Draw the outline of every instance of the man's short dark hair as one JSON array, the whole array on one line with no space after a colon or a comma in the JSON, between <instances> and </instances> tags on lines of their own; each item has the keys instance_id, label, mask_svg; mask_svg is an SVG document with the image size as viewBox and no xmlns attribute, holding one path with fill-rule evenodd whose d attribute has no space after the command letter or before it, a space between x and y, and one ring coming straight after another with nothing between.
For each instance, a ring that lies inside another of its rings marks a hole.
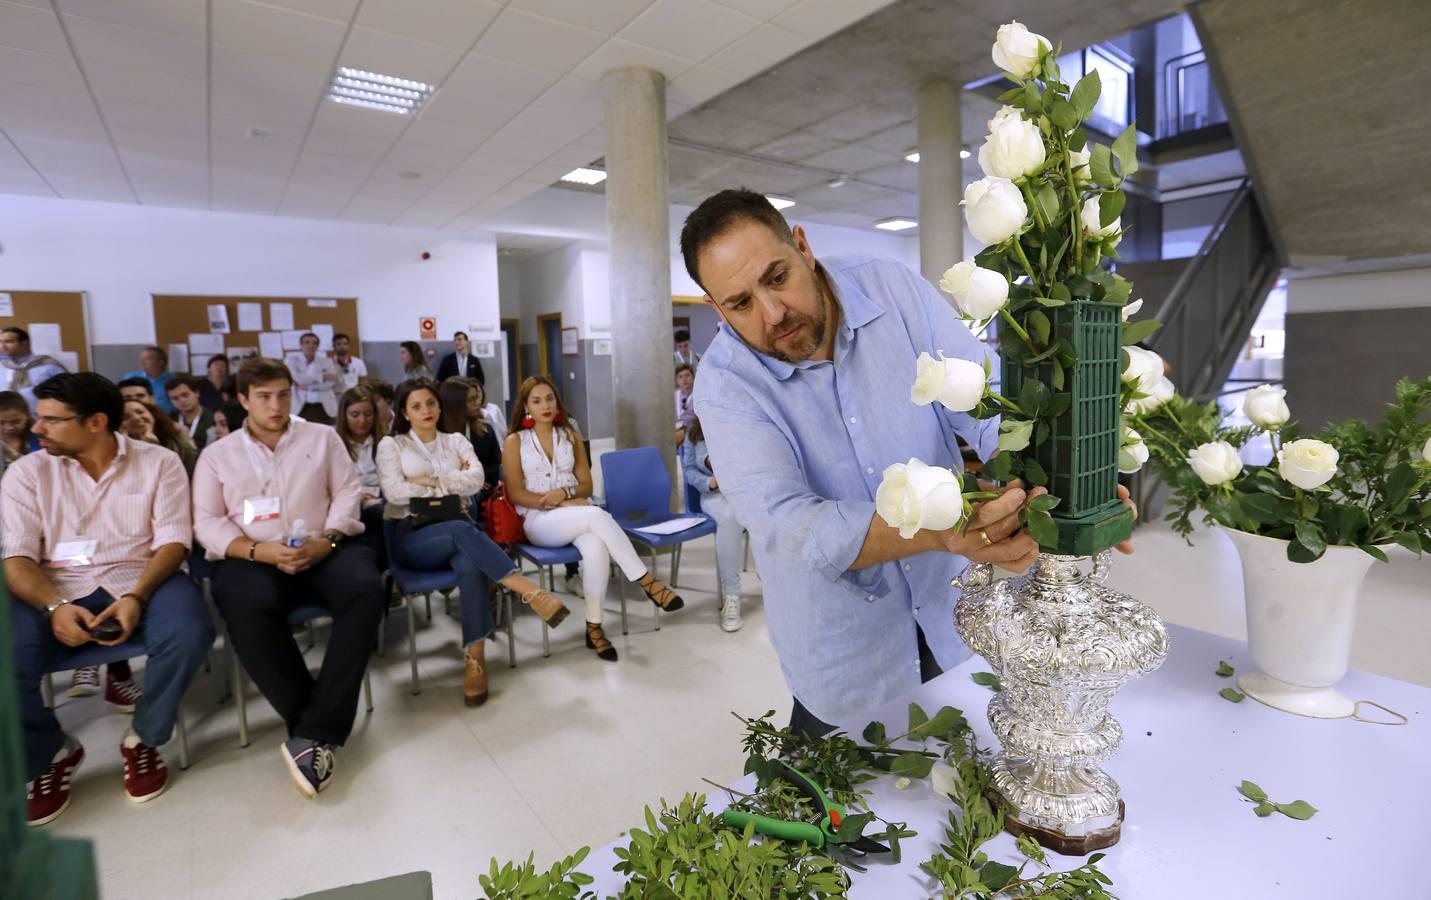
<instances>
[{"instance_id":1,"label":"man's short dark hair","mask_svg":"<svg viewBox=\"0 0 1431 900\"><path fill-rule=\"evenodd\" d=\"M338 332L333 335L332 340L335 343L340 340L347 340L351 343L351 338L347 333Z\"/></svg>"},{"instance_id":2,"label":"man's short dark hair","mask_svg":"<svg viewBox=\"0 0 1431 900\"><path fill-rule=\"evenodd\" d=\"M155 352L163 365L167 366L168 362L168 355L166 350L159 346L155 345L148 345L141 352Z\"/></svg>"},{"instance_id":3,"label":"man's short dark hair","mask_svg":"<svg viewBox=\"0 0 1431 900\"><path fill-rule=\"evenodd\" d=\"M283 380L292 385L293 379L289 368L282 361L261 357L255 357L245 361L241 366L237 376L237 390L239 394L246 397L253 385Z\"/></svg>"},{"instance_id":4,"label":"man's short dark hair","mask_svg":"<svg viewBox=\"0 0 1431 900\"><path fill-rule=\"evenodd\" d=\"M175 389L179 387L187 387L195 393L200 393L201 380L197 377L186 373L180 373L174 375L166 382L165 387L166 394L172 394Z\"/></svg>"},{"instance_id":5,"label":"man's short dark hair","mask_svg":"<svg viewBox=\"0 0 1431 900\"><path fill-rule=\"evenodd\" d=\"M780 240L793 245L793 236L787 221L764 195L744 188L724 190L704 200L686 219L682 229L680 244L685 266L690 277L704 289L698 270L698 257L704 247L740 222L751 221L766 225Z\"/></svg>"},{"instance_id":6,"label":"man's short dark hair","mask_svg":"<svg viewBox=\"0 0 1431 900\"><path fill-rule=\"evenodd\" d=\"M453 337L454 341L458 337L465 339L469 339L467 334L463 331L455 331Z\"/></svg>"},{"instance_id":7,"label":"man's short dark hair","mask_svg":"<svg viewBox=\"0 0 1431 900\"><path fill-rule=\"evenodd\" d=\"M303 339L311 337L321 346L321 340L316 333L311 332L305 332L301 334L299 339L301 344Z\"/></svg>"},{"instance_id":8,"label":"man's short dark hair","mask_svg":"<svg viewBox=\"0 0 1431 900\"><path fill-rule=\"evenodd\" d=\"M230 365L228 357L222 354L216 354L211 356L206 365L206 369L211 368L217 362L221 362L228 366Z\"/></svg>"},{"instance_id":9,"label":"man's short dark hair","mask_svg":"<svg viewBox=\"0 0 1431 900\"><path fill-rule=\"evenodd\" d=\"M128 387L139 387L143 389L152 396L153 394L152 386L149 380L143 376L134 376L121 380L117 385L118 390Z\"/></svg>"},{"instance_id":10,"label":"man's short dark hair","mask_svg":"<svg viewBox=\"0 0 1431 900\"><path fill-rule=\"evenodd\" d=\"M34 390L36 400L54 400L65 405L77 415L84 417L102 414L107 418L107 429L112 433L117 431L123 419L123 399L118 386L96 373L88 372L58 374L40 383Z\"/></svg>"},{"instance_id":11,"label":"man's short dark hair","mask_svg":"<svg viewBox=\"0 0 1431 900\"><path fill-rule=\"evenodd\" d=\"M5 333L17 335L18 340L28 343L30 340L30 336L26 330L17 326L11 326L0 329L0 333Z\"/></svg>"},{"instance_id":12,"label":"man's short dark hair","mask_svg":"<svg viewBox=\"0 0 1431 900\"><path fill-rule=\"evenodd\" d=\"M689 342L691 338L689 331L683 328L675 331L674 334L674 343L680 343Z\"/></svg>"},{"instance_id":13,"label":"man's short dark hair","mask_svg":"<svg viewBox=\"0 0 1431 900\"><path fill-rule=\"evenodd\" d=\"M694 377L695 372L695 368L688 363L683 362L676 366L674 371L676 376L679 376L682 372L687 371L691 372Z\"/></svg>"},{"instance_id":14,"label":"man's short dark hair","mask_svg":"<svg viewBox=\"0 0 1431 900\"><path fill-rule=\"evenodd\" d=\"M396 390L394 386L387 382L376 378L371 378L366 386L374 395L382 399L390 405L394 403L396 395Z\"/></svg>"}]
</instances>

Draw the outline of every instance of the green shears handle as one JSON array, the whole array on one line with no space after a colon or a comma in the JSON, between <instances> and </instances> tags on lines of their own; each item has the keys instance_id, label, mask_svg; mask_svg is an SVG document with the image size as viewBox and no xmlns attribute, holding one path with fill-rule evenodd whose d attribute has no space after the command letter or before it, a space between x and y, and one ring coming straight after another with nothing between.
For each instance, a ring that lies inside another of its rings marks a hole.
<instances>
[{"instance_id":1,"label":"green shears handle","mask_svg":"<svg viewBox=\"0 0 1431 900\"><path fill-rule=\"evenodd\" d=\"M736 810L727 810L722 813L723 824L742 830L753 821L757 833L784 840L803 841L819 849L823 849L826 841L826 834L819 826L804 822L784 820Z\"/></svg>"}]
</instances>

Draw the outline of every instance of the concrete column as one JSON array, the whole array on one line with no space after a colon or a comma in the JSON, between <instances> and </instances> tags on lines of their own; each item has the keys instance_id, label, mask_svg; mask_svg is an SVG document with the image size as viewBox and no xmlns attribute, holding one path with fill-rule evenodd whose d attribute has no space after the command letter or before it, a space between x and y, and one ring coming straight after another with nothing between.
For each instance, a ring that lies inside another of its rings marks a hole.
<instances>
[{"instance_id":1,"label":"concrete column","mask_svg":"<svg viewBox=\"0 0 1431 900\"><path fill-rule=\"evenodd\" d=\"M610 289L616 448L656 446L666 461L675 486L679 481L674 445L672 311L670 272L671 259L665 78L661 73L641 67L615 69L604 76L607 153L606 203L610 249Z\"/></svg>"},{"instance_id":2,"label":"concrete column","mask_svg":"<svg viewBox=\"0 0 1431 900\"><path fill-rule=\"evenodd\" d=\"M945 269L963 258L963 238L962 181L960 100L961 86L944 79L934 79L917 88L917 147L919 154L919 199L918 210L921 274L936 286Z\"/></svg>"}]
</instances>

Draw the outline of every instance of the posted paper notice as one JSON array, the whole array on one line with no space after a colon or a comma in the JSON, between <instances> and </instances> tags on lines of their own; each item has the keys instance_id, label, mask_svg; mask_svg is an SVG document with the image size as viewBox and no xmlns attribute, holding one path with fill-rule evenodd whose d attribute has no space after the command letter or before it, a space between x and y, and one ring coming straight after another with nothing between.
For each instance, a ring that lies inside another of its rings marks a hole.
<instances>
[{"instance_id":1,"label":"posted paper notice","mask_svg":"<svg viewBox=\"0 0 1431 900\"><path fill-rule=\"evenodd\" d=\"M263 331L262 303L253 303L241 302L237 304L238 330L242 332L259 332Z\"/></svg>"},{"instance_id":2,"label":"posted paper notice","mask_svg":"<svg viewBox=\"0 0 1431 900\"><path fill-rule=\"evenodd\" d=\"M270 330L282 332L294 329L294 321L293 304L284 302L271 302L269 306Z\"/></svg>"},{"instance_id":3,"label":"posted paper notice","mask_svg":"<svg viewBox=\"0 0 1431 900\"><path fill-rule=\"evenodd\" d=\"M212 334L229 334L231 330L227 306L223 304L207 305L209 327Z\"/></svg>"}]
</instances>

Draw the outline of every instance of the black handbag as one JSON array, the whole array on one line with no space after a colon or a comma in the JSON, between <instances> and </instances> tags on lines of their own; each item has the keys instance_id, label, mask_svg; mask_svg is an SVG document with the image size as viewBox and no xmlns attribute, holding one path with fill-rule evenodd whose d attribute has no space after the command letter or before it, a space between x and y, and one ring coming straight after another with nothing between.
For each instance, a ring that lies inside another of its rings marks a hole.
<instances>
[{"instance_id":1,"label":"black handbag","mask_svg":"<svg viewBox=\"0 0 1431 900\"><path fill-rule=\"evenodd\" d=\"M409 510L413 523L413 528L418 529L436 523L458 519L462 515L461 498L454 493L440 497L412 498L409 502Z\"/></svg>"}]
</instances>

